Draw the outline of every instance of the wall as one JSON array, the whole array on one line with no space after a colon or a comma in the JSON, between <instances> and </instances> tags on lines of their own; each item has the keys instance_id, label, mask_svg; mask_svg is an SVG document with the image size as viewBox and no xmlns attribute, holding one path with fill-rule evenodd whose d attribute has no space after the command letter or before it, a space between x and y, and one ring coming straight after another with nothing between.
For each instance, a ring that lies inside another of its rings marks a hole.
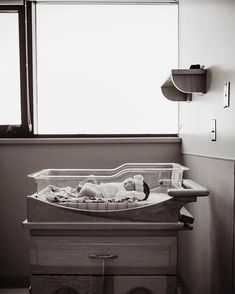
<instances>
[{"instance_id":1,"label":"wall","mask_svg":"<svg viewBox=\"0 0 235 294\"><path fill-rule=\"evenodd\" d=\"M125 162L181 162L179 139L165 139L161 142L158 140L145 140L138 139L136 143L128 143L128 139L120 144L116 138L115 143L111 143L106 139L104 143L79 143L71 144L53 143L38 144L31 140L27 143L22 142L13 144L3 144L4 140L0 140L0 185L1 189L0 206L0 234L1 238L0 247L0 287L4 284L8 286L13 285L23 286L28 284L29 268L29 261L28 250L29 246L28 237L28 232L22 230L22 223L26 218L26 196L35 192L35 186L33 180L26 176L35 171L46 168L113 168Z\"/></svg>"},{"instance_id":2,"label":"wall","mask_svg":"<svg viewBox=\"0 0 235 294\"><path fill-rule=\"evenodd\" d=\"M191 169L186 173L186 177L192 179L204 186L210 191L209 197L199 198L197 202L186 206L195 218L192 231L188 231L180 233L179 244L180 253L179 264L179 270L188 294L233 294L233 230L234 198L234 162L225 160L202 157L197 156L185 155L183 164Z\"/></svg>"},{"instance_id":3,"label":"wall","mask_svg":"<svg viewBox=\"0 0 235 294\"><path fill-rule=\"evenodd\" d=\"M235 135L235 106L234 101L235 79L235 61L233 57L235 50L234 28L235 24L235 1L231 0L180 0L179 11L179 68L188 68L192 64L202 63L209 70L208 77L208 92L203 95L193 94L193 102L180 103L180 136L182 140L182 147L183 163L190 168L189 177L207 187L210 191L210 196L204 199L200 199L197 203L188 205L189 209L195 217L194 230L188 234L180 234L180 270L184 285L190 294L212 294L233 293L233 279L232 275L234 250L233 246L234 208L234 183ZM223 86L229 80L231 84L231 107L224 109L222 104ZM217 141L213 142L210 139L210 127L211 119L217 119Z\"/></svg>"},{"instance_id":4,"label":"wall","mask_svg":"<svg viewBox=\"0 0 235 294\"><path fill-rule=\"evenodd\" d=\"M235 1L231 0L180 0L179 9L179 60L180 68L189 68L190 65L199 63L205 66L209 70L207 86L208 90L207 94L201 95L194 94L192 102L180 104L180 132L183 139L183 145L182 152L189 153L234 159L235 157L235 142L233 134L235 134L235 105L234 101L235 83L235 61L234 57L235 47L234 29L235 25ZM231 85L231 106L224 109L222 105L223 87L225 83L230 81ZM210 139L210 127L211 119L217 119L217 141L213 143Z\"/></svg>"}]
</instances>

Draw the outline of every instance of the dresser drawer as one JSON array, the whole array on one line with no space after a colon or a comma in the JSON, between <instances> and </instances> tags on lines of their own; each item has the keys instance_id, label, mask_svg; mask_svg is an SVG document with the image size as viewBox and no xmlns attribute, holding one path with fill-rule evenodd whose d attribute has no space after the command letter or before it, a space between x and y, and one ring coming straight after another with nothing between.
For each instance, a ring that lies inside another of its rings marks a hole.
<instances>
[{"instance_id":1,"label":"dresser drawer","mask_svg":"<svg viewBox=\"0 0 235 294\"><path fill-rule=\"evenodd\" d=\"M59 275L33 275L31 278L32 294L37 294L68 293L105 294L128 294L132 293L163 294L175 294L176 284L176 276L109 276L104 278L104 280L100 277L89 276Z\"/></svg>"},{"instance_id":2,"label":"dresser drawer","mask_svg":"<svg viewBox=\"0 0 235 294\"><path fill-rule=\"evenodd\" d=\"M105 288L104 294L176 294L176 276L169 276L111 276L105 277L104 284L104 290Z\"/></svg>"},{"instance_id":3,"label":"dresser drawer","mask_svg":"<svg viewBox=\"0 0 235 294\"><path fill-rule=\"evenodd\" d=\"M36 236L31 238L31 268L33 273L47 274L51 273L68 274L102 274L104 268L105 273L110 275L117 274L176 274L176 259L177 241L176 237L126 237L128 236L112 237L108 236L102 237L56 237Z\"/></svg>"},{"instance_id":4,"label":"dresser drawer","mask_svg":"<svg viewBox=\"0 0 235 294\"><path fill-rule=\"evenodd\" d=\"M55 293L66 294L77 294L81 293L92 294L102 294L102 285L97 278L90 276L55 275L31 275L31 292L29 293L36 294L51 294Z\"/></svg>"}]
</instances>

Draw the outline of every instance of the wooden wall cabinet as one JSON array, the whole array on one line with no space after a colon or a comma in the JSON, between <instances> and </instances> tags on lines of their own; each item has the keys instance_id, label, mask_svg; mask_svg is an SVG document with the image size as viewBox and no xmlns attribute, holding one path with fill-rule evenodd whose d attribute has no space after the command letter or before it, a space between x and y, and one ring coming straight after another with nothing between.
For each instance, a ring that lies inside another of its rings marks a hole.
<instances>
[{"instance_id":1,"label":"wooden wall cabinet","mask_svg":"<svg viewBox=\"0 0 235 294\"><path fill-rule=\"evenodd\" d=\"M172 69L170 77L165 81L161 87L162 92L164 96L168 99L172 101L192 101L192 93L206 93L206 86L207 70L203 69Z\"/></svg>"}]
</instances>

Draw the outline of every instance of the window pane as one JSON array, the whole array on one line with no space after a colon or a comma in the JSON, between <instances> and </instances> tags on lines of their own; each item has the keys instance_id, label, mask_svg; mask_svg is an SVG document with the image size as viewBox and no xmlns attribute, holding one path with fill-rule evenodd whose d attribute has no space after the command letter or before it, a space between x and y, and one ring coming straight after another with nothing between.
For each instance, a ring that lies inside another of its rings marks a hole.
<instances>
[{"instance_id":1,"label":"window pane","mask_svg":"<svg viewBox=\"0 0 235 294\"><path fill-rule=\"evenodd\" d=\"M19 44L18 13L8 13L0 12L0 65L0 101L1 105L0 110L0 125L21 125L21 114L20 91L20 76L19 53Z\"/></svg>"},{"instance_id":2,"label":"window pane","mask_svg":"<svg viewBox=\"0 0 235 294\"><path fill-rule=\"evenodd\" d=\"M172 68L178 68L178 20L177 5L54 5L37 4L37 62L38 94L38 133L43 134L140 134L157 134L178 133L177 125L178 117L178 105L164 98L159 88Z\"/></svg>"}]
</instances>

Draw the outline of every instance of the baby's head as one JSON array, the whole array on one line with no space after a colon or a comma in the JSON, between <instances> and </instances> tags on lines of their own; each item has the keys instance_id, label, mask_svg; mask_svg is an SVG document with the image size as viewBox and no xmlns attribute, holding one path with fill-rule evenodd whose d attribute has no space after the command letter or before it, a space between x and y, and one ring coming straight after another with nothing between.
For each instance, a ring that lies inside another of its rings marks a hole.
<instances>
[{"instance_id":1,"label":"baby's head","mask_svg":"<svg viewBox=\"0 0 235 294\"><path fill-rule=\"evenodd\" d=\"M142 200L146 200L148 197L150 193L150 191L149 187L145 181L143 180L143 176L141 175L136 175L132 178L129 178L124 181L124 188L128 191L132 191L134 190L141 193L142 191L145 195L145 198Z\"/></svg>"}]
</instances>

